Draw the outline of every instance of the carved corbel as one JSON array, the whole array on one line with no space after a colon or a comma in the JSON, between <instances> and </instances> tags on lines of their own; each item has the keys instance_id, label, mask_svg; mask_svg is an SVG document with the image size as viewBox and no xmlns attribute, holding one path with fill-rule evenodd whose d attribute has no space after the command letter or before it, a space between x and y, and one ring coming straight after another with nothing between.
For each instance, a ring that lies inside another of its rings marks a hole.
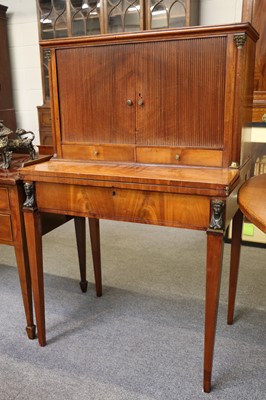
<instances>
[{"instance_id":1,"label":"carved corbel","mask_svg":"<svg viewBox=\"0 0 266 400\"><path fill-rule=\"evenodd\" d=\"M212 200L211 203L211 217L209 227L209 229L216 230L223 230L224 228L224 221L223 217L225 205L224 201L220 200Z\"/></svg>"},{"instance_id":2,"label":"carved corbel","mask_svg":"<svg viewBox=\"0 0 266 400\"><path fill-rule=\"evenodd\" d=\"M26 199L24 203L23 202L23 207L28 208L36 208L35 196L34 185L32 182L27 182L25 183L24 184L24 190L26 195Z\"/></svg>"},{"instance_id":3,"label":"carved corbel","mask_svg":"<svg viewBox=\"0 0 266 400\"><path fill-rule=\"evenodd\" d=\"M237 48L239 49L243 48L244 44L245 44L247 39L247 35L243 33L244 34L238 34L234 35L234 42Z\"/></svg>"}]
</instances>

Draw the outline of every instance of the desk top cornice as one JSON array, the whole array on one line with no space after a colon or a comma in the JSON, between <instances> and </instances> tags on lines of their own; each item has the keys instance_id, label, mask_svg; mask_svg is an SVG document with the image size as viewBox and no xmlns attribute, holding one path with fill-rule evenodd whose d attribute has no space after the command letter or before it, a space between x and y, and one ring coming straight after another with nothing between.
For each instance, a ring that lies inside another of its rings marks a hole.
<instances>
[{"instance_id":1,"label":"desk top cornice","mask_svg":"<svg viewBox=\"0 0 266 400\"><path fill-rule=\"evenodd\" d=\"M236 23L238 24L233 24L210 26L195 26L163 30L156 30L109 34L104 34L91 36L75 37L69 37L58 39L40 40L40 47L46 47L50 49L55 48L68 47L72 45L77 46L106 44L144 42L163 40L169 40L191 38L196 37L196 38L209 36L212 35L222 36L230 34L240 34L245 33L255 41L257 41L260 36L250 23Z\"/></svg>"}]
</instances>

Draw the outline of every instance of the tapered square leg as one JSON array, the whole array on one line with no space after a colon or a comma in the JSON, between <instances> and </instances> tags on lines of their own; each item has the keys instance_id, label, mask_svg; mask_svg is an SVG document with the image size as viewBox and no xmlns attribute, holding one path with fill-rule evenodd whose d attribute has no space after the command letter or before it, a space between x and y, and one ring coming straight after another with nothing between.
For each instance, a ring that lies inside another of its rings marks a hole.
<instances>
[{"instance_id":1,"label":"tapered square leg","mask_svg":"<svg viewBox=\"0 0 266 400\"><path fill-rule=\"evenodd\" d=\"M46 346L45 319L44 292L43 270L42 249L42 239L41 220L40 215L37 209L24 207L24 216L26 235L28 247L29 263L32 283L34 302L35 311L36 317L37 333L40 346Z\"/></svg>"},{"instance_id":2,"label":"tapered square leg","mask_svg":"<svg viewBox=\"0 0 266 400\"><path fill-rule=\"evenodd\" d=\"M101 265L100 240L100 236L99 219L93 218L89 218L89 222L90 236L92 252L93 263L95 280L96 294L98 297L102 296L102 286Z\"/></svg>"},{"instance_id":3,"label":"tapered square leg","mask_svg":"<svg viewBox=\"0 0 266 400\"><path fill-rule=\"evenodd\" d=\"M233 321L236 295L238 276L239 266L241 247L241 238L243 222L243 215L239 208L233 219L232 232L231 249L230 272L229 285L228 304L228 308L227 323L232 325Z\"/></svg>"},{"instance_id":4,"label":"tapered square leg","mask_svg":"<svg viewBox=\"0 0 266 400\"><path fill-rule=\"evenodd\" d=\"M211 381L214 349L217 317L219 300L220 285L223 256L223 240L224 232L221 230L210 230L207 231L207 252L206 275L206 287L205 310L205 327L204 350L204 371L203 390L208 393L211 389Z\"/></svg>"},{"instance_id":5,"label":"tapered square leg","mask_svg":"<svg viewBox=\"0 0 266 400\"><path fill-rule=\"evenodd\" d=\"M81 290L85 293L87 289L88 282L86 278L86 227L85 222L86 222L84 217L74 217L75 230L78 254L80 273L80 279L81 277L80 286Z\"/></svg>"},{"instance_id":6,"label":"tapered square leg","mask_svg":"<svg viewBox=\"0 0 266 400\"><path fill-rule=\"evenodd\" d=\"M32 295L32 291L30 274L28 258L27 250L26 245L26 240L23 236L23 244L15 245L15 252L20 283L22 295L23 302L26 318L26 324L27 322L26 331L29 339L35 339L36 328L34 324L33 314Z\"/></svg>"}]
</instances>

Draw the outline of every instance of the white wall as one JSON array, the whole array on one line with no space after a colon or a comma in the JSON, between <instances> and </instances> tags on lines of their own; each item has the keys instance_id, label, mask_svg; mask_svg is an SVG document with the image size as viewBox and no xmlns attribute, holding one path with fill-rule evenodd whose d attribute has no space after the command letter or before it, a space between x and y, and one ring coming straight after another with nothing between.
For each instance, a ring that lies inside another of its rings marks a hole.
<instances>
[{"instance_id":1,"label":"white wall","mask_svg":"<svg viewBox=\"0 0 266 400\"><path fill-rule=\"evenodd\" d=\"M4 5L8 6L7 17L8 15L8 29L12 74L13 80L14 102L14 106L16 110L17 122L18 127L33 131L36 135L35 143L39 145L39 135L37 111L36 107L42 104L41 73L38 40L38 31L35 0L2 0ZM200 0L200 25L211 25L237 22L241 21L242 0Z\"/></svg>"},{"instance_id":2,"label":"white wall","mask_svg":"<svg viewBox=\"0 0 266 400\"><path fill-rule=\"evenodd\" d=\"M242 5L242 0L200 0L200 25L212 25L232 23L241 21Z\"/></svg>"},{"instance_id":3,"label":"white wall","mask_svg":"<svg viewBox=\"0 0 266 400\"><path fill-rule=\"evenodd\" d=\"M14 96L14 107L16 111L17 126L32 131L36 134L35 144L39 144L39 139L38 118L36 106L42 104L42 87L41 80L40 57L38 41L38 29L36 13L36 5L35 0L2 0L0 3L8 7L7 13L8 23L8 37L9 41L13 88Z\"/></svg>"}]
</instances>

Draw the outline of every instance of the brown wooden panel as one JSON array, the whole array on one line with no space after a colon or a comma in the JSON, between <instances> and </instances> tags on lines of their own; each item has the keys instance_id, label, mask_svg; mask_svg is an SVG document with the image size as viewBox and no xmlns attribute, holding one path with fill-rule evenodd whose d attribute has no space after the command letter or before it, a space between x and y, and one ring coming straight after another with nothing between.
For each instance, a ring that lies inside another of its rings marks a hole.
<instances>
[{"instance_id":1,"label":"brown wooden panel","mask_svg":"<svg viewBox=\"0 0 266 400\"><path fill-rule=\"evenodd\" d=\"M220 150L212 150L192 148L172 147L153 147L143 146L136 148L136 161L143 163L153 163L183 165L205 166L222 167L222 158L223 152Z\"/></svg>"},{"instance_id":2,"label":"brown wooden panel","mask_svg":"<svg viewBox=\"0 0 266 400\"><path fill-rule=\"evenodd\" d=\"M266 72L265 74L266 66L266 26L265 22L266 16L266 4L265 0L256 0L253 12L252 24L259 33L260 37L257 43L256 49L255 68L254 91L266 91Z\"/></svg>"},{"instance_id":3,"label":"brown wooden panel","mask_svg":"<svg viewBox=\"0 0 266 400\"><path fill-rule=\"evenodd\" d=\"M8 215L0 214L0 240L11 241L13 240L12 234L12 230L11 219L10 215Z\"/></svg>"},{"instance_id":4,"label":"brown wooden panel","mask_svg":"<svg viewBox=\"0 0 266 400\"><path fill-rule=\"evenodd\" d=\"M167 145L205 147L221 149L223 145L225 74L226 52L226 37L212 37L183 40L141 44L135 46L136 68L138 76L137 83L137 96L143 99L143 106L138 106L137 119L137 144L146 145Z\"/></svg>"},{"instance_id":5,"label":"brown wooden panel","mask_svg":"<svg viewBox=\"0 0 266 400\"><path fill-rule=\"evenodd\" d=\"M266 95L265 98L265 104L260 106L256 104L253 108L252 119L253 122L266 122Z\"/></svg>"},{"instance_id":6,"label":"brown wooden panel","mask_svg":"<svg viewBox=\"0 0 266 400\"><path fill-rule=\"evenodd\" d=\"M259 39L256 45L255 70L254 77L254 100L252 122L262 122L264 113L266 118L266 48L266 26L265 22L266 18L266 0L243 0L243 7L242 20L251 22L260 35Z\"/></svg>"},{"instance_id":7,"label":"brown wooden panel","mask_svg":"<svg viewBox=\"0 0 266 400\"><path fill-rule=\"evenodd\" d=\"M9 210L10 206L9 204L8 189L4 188L0 188L0 210Z\"/></svg>"},{"instance_id":8,"label":"brown wooden panel","mask_svg":"<svg viewBox=\"0 0 266 400\"><path fill-rule=\"evenodd\" d=\"M243 107L242 108L242 114L238 109L236 112L240 118L239 126L242 127L242 133L245 126L250 126L250 121L252 121L252 103L253 85L254 67L255 47L253 42L248 37L246 43L245 62L242 63L244 67L241 73L243 78L242 79L239 72L239 80L241 89L239 97L239 108ZM234 160L238 161L238 156L237 149L240 149L239 153L240 165L244 165L244 164L248 159L252 159L253 155L253 147L251 143L246 143L241 136L240 131L238 134L235 132L233 147L233 162ZM239 53L238 49L238 56L240 60ZM237 84L236 89L237 91Z\"/></svg>"},{"instance_id":9,"label":"brown wooden panel","mask_svg":"<svg viewBox=\"0 0 266 400\"><path fill-rule=\"evenodd\" d=\"M116 45L115 49L111 46L105 46L71 49L61 49L56 52L57 60L58 85L62 141L72 142L109 143L135 143L135 108L134 73L134 63L133 46ZM133 106L127 105L127 100L132 100Z\"/></svg>"},{"instance_id":10,"label":"brown wooden panel","mask_svg":"<svg viewBox=\"0 0 266 400\"><path fill-rule=\"evenodd\" d=\"M52 122L51 116L51 112L50 108L46 107L38 107L38 114L40 127L45 128L50 128L51 130Z\"/></svg>"},{"instance_id":11,"label":"brown wooden panel","mask_svg":"<svg viewBox=\"0 0 266 400\"><path fill-rule=\"evenodd\" d=\"M63 158L69 158L79 160L87 160L110 161L126 161L131 162L135 161L135 147L132 145L105 145L97 144L91 145L83 144L63 144L62 147L62 152Z\"/></svg>"},{"instance_id":12,"label":"brown wooden panel","mask_svg":"<svg viewBox=\"0 0 266 400\"><path fill-rule=\"evenodd\" d=\"M13 105L13 101L12 78L10 60L8 38L7 18L7 14L8 6L0 5L0 68L0 120L3 120L5 125L14 131L17 127L16 124L16 120L15 111Z\"/></svg>"},{"instance_id":13,"label":"brown wooden panel","mask_svg":"<svg viewBox=\"0 0 266 400\"><path fill-rule=\"evenodd\" d=\"M36 189L38 209L48 211L48 209L54 212L75 213L83 214L85 216L116 220L137 222L158 225L188 227L194 229L203 229L207 227L209 222L209 197L190 195L184 195L168 193L148 192L136 190L131 190L112 188L108 188L84 186L75 186L75 191L71 185L47 183L36 183L37 191Z\"/></svg>"}]
</instances>

